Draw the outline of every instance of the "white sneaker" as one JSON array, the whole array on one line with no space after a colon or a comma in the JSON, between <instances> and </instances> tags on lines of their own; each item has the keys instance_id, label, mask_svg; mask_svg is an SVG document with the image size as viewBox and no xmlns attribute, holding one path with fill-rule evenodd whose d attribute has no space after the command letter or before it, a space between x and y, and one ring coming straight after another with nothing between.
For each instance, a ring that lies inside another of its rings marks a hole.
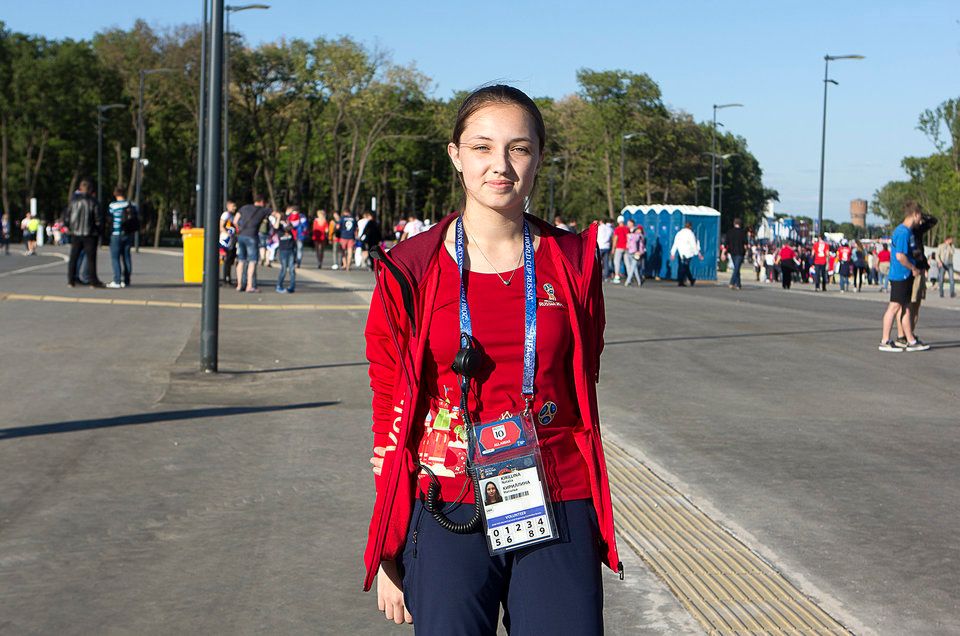
<instances>
[{"instance_id":1,"label":"white sneaker","mask_svg":"<svg viewBox=\"0 0 960 636\"><path fill-rule=\"evenodd\" d=\"M112 281L108 283L107 282L106 287L110 289L119 289L123 287L123 283L117 283Z\"/></svg>"},{"instance_id":2,"label":"white sneaker","mask_svg":"<svg viewBox=\"0 0 960 636\"><path fill-rule=\"evenodd\" d=\"M930 345L923 342L919 339L917 339L912 343L908 343L904 351L910 352L921 351L925 351L930 349Z\"/></svg>"}]
</instances>

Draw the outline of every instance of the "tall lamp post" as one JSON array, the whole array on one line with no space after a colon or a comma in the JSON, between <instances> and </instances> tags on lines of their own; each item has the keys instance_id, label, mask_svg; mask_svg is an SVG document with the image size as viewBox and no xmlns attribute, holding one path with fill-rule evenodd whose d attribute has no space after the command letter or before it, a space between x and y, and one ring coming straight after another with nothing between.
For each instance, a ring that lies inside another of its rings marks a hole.
<instances>
[{"instance_id":1,"label":"tall lamp post","mask_svg":"<svg viewBox=\"0 0 960 636\"><path fill-rule=\"evenodd\" d=\"M715 208L715 192L716 188L715 184L717 147L716 139L717 121L717 111L722 109L736 107L742 107L745 105L738 103L729 103L720 105L714 104L713 107L712 147L711 155L714 157L711 164L711 177L710 204L711 208Z\"/></svg>"},{"instance_id":2,"label":"tall lamp post","mask_svg":"<svg viewBox=\"0 0 960 636\"><path fill-rule=\"evenodd\" d=\"M699 182L711 179L707 176L695 177L695 205L699 207Z\"/></svg>"},{"instance_id":3,"label":"tall lamp post","mask_svg":"<svg viewBox=\"0 0 960 636\"><path fill-rule=\"evenodd\" d=\"M223 141L222 194L221 209L225 209L228 196L229 164L229 98L230 76L229 56L230 52L230 17L232 13L249 10L267 10L271 6L267 4L256 3L243 5L225 5L225 16L226 26L225 30L226 40L223 50L223 116Z\"/></svg>"},{"instance_id":4,"label":"tall lamp post","mask_svg":"<svg viewBox=\"0 0 960 636\"><path fill-rule=\"evenodd\" d=\"M208 11L210 0L202 0L201 42L198 117L198 139L196 180L195 189L196 195L195 218L194 223L195 227L204 227L203 209L203 188L205 155L204 151L207 98L206 87L207 46L209 24Z\"/></svg>"},{"instance_id":5,"label":"tall lamp post","mask_svg":"<svg viewBox=\"0 0 960 636\"><path fill-rule=\"evenodd\" d=\"M102 182L103 144L103 135L104 113L109 110L117 108L122 108L127 105L118 103L116 104L102 104L97 106L98 143L97 166L97 197L98 203L102 208L104 204Z\"/></svg>"},{"instance_id":6,"label":"tall lamp post","mask_svg":"<svg viewBox=\"0 0 960 636\"><path fill-rule=\"evenodd\" d=\"M220 197L219 187L221 164L221 100L223 93L224 13L224 0L212 0L211 41L208 78L209 118L205 138L207 163L204 176L204 211L206 219L204 238L204 249L201 313L201 370L206 373L215 373L218 369L219 278L218 235L214 230L219 215Z\"/></svg>"},{"instance_id":7,"label":"tall lamp post","mask_svg":"<svg viewBox=\"0 0 960 636\"><path fill-rule=\"evenodd\" d=\"M626 208L625 189L625 142L643 134L639 132L633 132L625 134L621 135L620 148L620 168L619 175L620 179L621 201L621 209Z\"/></svg>"},{"instance_id":8,"label":"tall lamp post","mask_svg":"<svg viewBox=\"0 0 960 636\"><path fill-rule=\"evenodd\" d=\"M838 85L837 81L828 78L829 61L852 59L859 60L865 57L861 55L854 54L837 56L825 55L824 91L822 129L821 152L819 189L818 208L818 215L817 234L822 236L823 202L824 174L825 158L826 118L827 104L827 90L830 83Z\"/></svg>"},{"instance_id":9,"label":"tall lamp post","mask_svg":"<svg viewBox=\"0 0 960 636\"><path fill-rule=\"evenodd\" d=\"M143 113L144 107L144 85L145 77L153 74L174 72L174 69L164 68L156 69L140 69L139 74L138 109L137 136L137 146L139 153L136 159L136 165L135 206L139 213L140 209L140 201L143 173L143 168L145 164L144 149L145 140L144 119ZM139 253L140 239L140 234L139 229L135 233L135 249Z\"/></svg>"}]
</instances>

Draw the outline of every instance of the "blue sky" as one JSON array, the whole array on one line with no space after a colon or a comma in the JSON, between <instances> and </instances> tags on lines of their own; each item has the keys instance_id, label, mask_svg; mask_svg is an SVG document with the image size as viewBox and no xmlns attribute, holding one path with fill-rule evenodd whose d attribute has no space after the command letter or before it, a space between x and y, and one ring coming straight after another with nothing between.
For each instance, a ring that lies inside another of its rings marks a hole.
<instances>
[{"instance_id":1,"label":"blue sky","mask_svg":"<svg viewBox=\"0 0 960 636\"><path fill-rule=\"evenodd\" d=\"M824 215L846 221L851 198L867 198L888 180L904 177L899 162L906 155L928 155L934 148L916 128L918 113L960 93L960 3L930 0L906 1L776 2L762 1L586 2L515 0L499 3L351 1L266 0L272 9L234 14L232 26L254 44L278 39L350 36L367 45L388 50L396 63L413 63L436 83L435 95L441 97L494 80L507 80L535 96L561 97L576 92L575 71L582 67L647 72L661 87L666 103L701 120L711 119L713 103L741 102L747 107L719 112L727 129L745 137L764 170L765 184L781 192L777 211L816 216L817 202L824 54L863 54L866 60L831 62L831 77L840 83L829 91ZM84 38L111 26L129 27L138 16L157 26L199 21L201 1L115 2L104 0L35 0L21 3L7 2L0 17L10 29L56 37Z\"/></svg>"}]
</instances>

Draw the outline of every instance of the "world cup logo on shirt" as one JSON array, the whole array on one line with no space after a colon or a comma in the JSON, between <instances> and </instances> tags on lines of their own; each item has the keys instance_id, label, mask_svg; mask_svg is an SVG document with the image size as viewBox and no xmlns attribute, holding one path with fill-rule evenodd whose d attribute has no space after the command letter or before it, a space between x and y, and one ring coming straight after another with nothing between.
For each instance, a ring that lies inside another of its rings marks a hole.
<instances>
[{"instance_id":1,"label":"world cup logo on shirt","mask_svg":"<svg viewBox=\"0 0 960 636\"><path fill-rule=\"evenodd\" d=\"M555 290L554 286L550 283L545 283L543 286L544 291L548 296L549 301L556 301Z\"/></svg>"}]
</instances>

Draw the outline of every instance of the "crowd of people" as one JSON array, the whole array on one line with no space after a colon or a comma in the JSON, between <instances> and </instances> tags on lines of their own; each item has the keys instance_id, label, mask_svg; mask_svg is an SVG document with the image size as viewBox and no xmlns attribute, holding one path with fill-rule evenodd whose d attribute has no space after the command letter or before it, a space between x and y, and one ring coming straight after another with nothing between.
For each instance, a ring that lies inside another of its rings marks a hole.
<instances>
[{"instance_id":1,"label":"crowd of people","mask_svg":"<svg viewBox=\"0 0 960 636\"><path fill-rule=\"evenodd\" d=\"M270 209L263 195L254 195L252 202L237 209L235 201L228 201L226 210L221 214L219 224L219 250L222 267L221 283L225 285L233 285L238 292L258 293L257 266L272 267L276 263L280 268L276 289L277 293L295 293L296 269L303 267L305 246L312 244L317 268L322 269L325 265L332 270L373 269L369 252L386 241L400 242L429 229L429 224L413 213L394 226L392 236L386 233L373 212L365 211L357 219L350 210L330 213L321 208L311 217L292 204L283 211Z\"/></svg>"}]
</instances>

